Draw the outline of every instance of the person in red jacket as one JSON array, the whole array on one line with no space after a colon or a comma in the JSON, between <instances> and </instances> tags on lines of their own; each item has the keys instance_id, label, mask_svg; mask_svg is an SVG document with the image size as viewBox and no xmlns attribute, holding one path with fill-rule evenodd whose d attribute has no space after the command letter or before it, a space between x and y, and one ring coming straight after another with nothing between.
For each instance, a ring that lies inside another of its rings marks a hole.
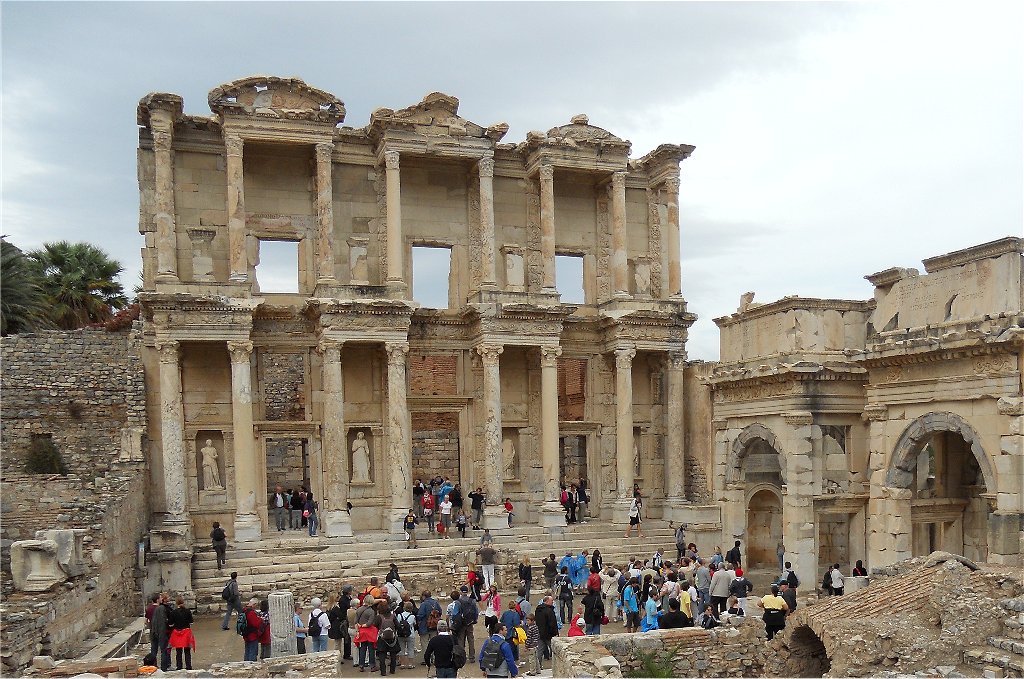
<instances>
[{"instance_id":1,"label":"person in red jacket","mask_svg":"<svg viewBox=\"0 0 1024 679\"><path fill-rule=\"evenodd\" d=\"M259 617L261 621L261 625L259 629L260 655L261 660L271 657L271 638L269 608L269 599L263 599L260 603Z\"/></svg>"},{"instance_id":2,"label":"person in red jacket","mask_svg":"<svg viewBox=\"0 0 1024 679\"><path fill-rule=\"evenodd\" d=\"M257 609L259 603L259 599L253 598L248 603L243 610L246 622L246 632L243 636L245 644L244 657L244 661L250 661L254 662L258 660L260 643L260 636L262 620Z\"/></svg>"}]
</instances>

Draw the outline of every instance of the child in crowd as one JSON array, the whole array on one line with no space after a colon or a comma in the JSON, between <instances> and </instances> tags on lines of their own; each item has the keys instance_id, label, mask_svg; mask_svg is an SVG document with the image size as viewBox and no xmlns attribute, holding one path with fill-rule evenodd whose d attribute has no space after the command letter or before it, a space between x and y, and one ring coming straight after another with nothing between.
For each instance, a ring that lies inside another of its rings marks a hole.
<instances>
[{"instance_id":1,"label":"child in crowd","mask_svg":"<svg viewBox=\"0 0 1024 679\"><path fill-rule=\"evenodd\" d=\"M512 519L514 515L514 508L510 498L506 497L504 501L504 510L507 514L508 526L512 528Z\"/></svg>"},{"instance_id":2,"label":"child in crowd","mask_svg":"<svg viewBox=\"0 0 1024 679\"><path fill-rule=\"evenodd\" d=\"M532 676L540 674L543 663L543 647L540 642L539 631L534 612L526 616L525 630L526 634L526 640L525 645L527 656L528 667L526 675Z\"/></svg>"}]
</instances>

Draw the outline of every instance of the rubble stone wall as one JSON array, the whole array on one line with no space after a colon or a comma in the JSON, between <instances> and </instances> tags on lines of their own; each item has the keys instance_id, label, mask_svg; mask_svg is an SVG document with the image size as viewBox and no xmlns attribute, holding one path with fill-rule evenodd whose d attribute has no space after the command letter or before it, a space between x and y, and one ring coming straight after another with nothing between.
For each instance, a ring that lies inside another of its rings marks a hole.
<instances>
[{"instance_id":1,"label":"rubble stone wall","mask_svg":"<svg viewBox=\"0 0 1024 679\"><path fill-rule=\"evenodd\" d=\"M3 397L0 430L0 447L3 451L2 470L4 474L24 470L25 456L34 435L50 435L61 455L68 472L87 477L102 475L121 454L123 429L144 428L146 423L144 379L140 351L140 336L136 331L108 332L103 330L83 329L72 331L51 331L10 336L0 339L0 359L3 365L0 381Z\"/></svg>"}]
</instances>

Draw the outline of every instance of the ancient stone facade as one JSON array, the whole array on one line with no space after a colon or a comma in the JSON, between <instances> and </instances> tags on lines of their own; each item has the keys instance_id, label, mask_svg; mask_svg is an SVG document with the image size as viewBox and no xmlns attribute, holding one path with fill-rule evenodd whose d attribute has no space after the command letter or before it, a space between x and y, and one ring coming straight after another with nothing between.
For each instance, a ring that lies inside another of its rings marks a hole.
<instances>
[{"instance_id":1,"label":"ancient stone facade","mask_svg":"<svg viewBox=\"0 0 1024 679\"><path fill-rule=\"evenodd\" d=\"M926 275L911 269L891 269L866 277L876 287L874 300L856 301L791 297L759 306L748 292L735 314L715 320L721 330L721 360L708 381L713 390L715 488L722 498L723 540L745 537L750 562L776 566L777 542L783 539L787 557L805 578L819 574L819 564L856 562L880 566L940 549L981 561L1020 563L1024 506L1024 417L1021 380L1024 363L1024 297L1021 266L1024 238L1007 238L925 260Z\"/></svg>"},{"instance_id":2,"label":"ancient stone facade","mask_svg":"<svg viewBox=\"0 0 1024 679\"><path fill-rule=\"evenodd\" d=\"M680 293L678 167L694 147L668 144L631 161L630 143L580 117L515 144L501 143L508 125L481 126L458 115L458 99L438 92L403 110L377 109L363 128L340 127L346 112L340 99L298 80L259 76L227 83L209 92L210 117L184 115L177 94L149 94L139 104L140 231L145 235L143 313L155 511L163 550L181 554L217 520L235 541L257 540L268 527L268 488L309 482L328 536L350 536L354 529L394 529L410 505L413 479L438 473L486 492L490 507L484 523L501 528L500 500L511 497L521 520L554 525L564 521L558 502L559 482L589 478L593 513L624 519L635 481L643 486L655 514L687 499L683 436L687 329L694 319ZM444 249L452 265L437 281L447 285L447 309L424 308L416 299L415 257L420 248ZM261 267L261 246L273 240L292 243L297 261L293 293L270 292ZM563 304L555 271L559 256L582 262L583 302ZM204 474L205 449L215 456L216 474Z\"/></svg>"}]
</instances>

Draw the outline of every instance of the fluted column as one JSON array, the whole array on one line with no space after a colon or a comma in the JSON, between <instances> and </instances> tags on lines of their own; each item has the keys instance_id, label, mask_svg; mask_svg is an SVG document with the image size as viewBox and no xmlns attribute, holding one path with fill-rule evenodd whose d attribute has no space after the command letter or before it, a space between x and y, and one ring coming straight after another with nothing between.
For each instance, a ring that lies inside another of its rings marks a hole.
<instances>
[{"instance_id":1,"label":"fluted column","mask_svg":"<svg viewBox=\"0 0 1024 679\"><path fill-rule=\"evenodd\" d=\"M401 522L412 503L412 465L410 417L407 405L407 393L406 370L409 347L408 342L386 342L385 347L387 358L387 435L388 455L386 461L386 471L391 493L391 527L396 532L401 529Z\"/></svg>"},{"instance_id":2,"label":"fluted column","mask_svg":"<svg viewBox=\"0 0 1024 679\"><path fill-rule=\"evenodd\" d=\"M159 340L156 345L159 355L159 378L161 413L161 438L166 520L170 522L184 522L186 518L184 436L183 438L184 416L181 389L180 366L180 347L178 341L168 340Z\"/></svg>"},{"instance_id":3,"label":"fluted column","mask_svg":"<svg viewBox=\"0 0 1024 679\"><path fill-rule=\"evenodd\" d=\"M230 270L229 280L233 282L246 282L249 277L248 251L246 245L246 218L244 202L243 153L244 143L241 137L233 135L225 138L227 187L227 213L229 244Z\"/></svg>"},{"instance_id":4,"label":"fluted column","mask_svg":"<svg viewBox=\"0 0 1024 679\"><path fill-rule=\"evenodd\" d=\"M543 275L543 288L548 292L554 292L556 288L555 265L555 212L553 183L554 169L551 165L541 165L539 169L540 185L541 246Z\"/></svg>"},{"instance_id":5,"label":"fluted column","mask_svg":"<svg viewBox=\"0 0 1024 679\"><path fill-rule=\"evenodd\" d=\"M504 517L496 513L503 499L503 471L501 415L500 356L504 348L500 345L484 344L475 348L481 357L483 368L484 437L484 487L488 503L487 507L489 517L485 518L485 527L502 528L500 521ZM498 521L489 520L496 517Z\"/></svg>"},{"instance_id":6,"label":"fluted column","mask_svg":"<svg viewBox=\"0 0 1024 679\"><path fill-rule=\"evenodd\" d=\"M558 405L557 360L561 353L561 347L541 347L541 455L544 478L544 505L541 516L541 524L548 527L565 525L565 516L559 503L560 486Z\"/></svg>"},{"instance_id":7,"label":"fluted column","mask_svg":"<svg viewBox=\"0 0 1024 679\"><path fill-rule=\"evenodd\" d=\"M345 433L343 364L341 354L343 343L324 339L317 345L322 357L323 411L322 438L322 450L324 461L324 496L322 505L324 526L329 537L352 536L351 520L347 510L349 472L348 449Z\"/></svg>"},{"instance_id":8,"label":"fluted column","mask_svg":"<svg viewBox=\"0 0 1024 679\"><path fill-rule=\"evenodd\" d=\"M317 223L316 260L317 284L336 285L335 262L333 244L334 230L332 176L332 155L334 151L334 144L329 142L315 144L316 166L316 199L315 203Z\"/></svg>"},{"instance_id":9,"label":"fluted column","mask_svg":"<svg viewBox=\"0 0 1024 679\"><path fill-rule=\"evenodd\" d=\"M618 482L619 500L628 500L632 499L632 489L634 482L633 445L633 404L632 381L632 361L637 351L632 348L615 349L616 379L616 468Z\"/></svg>"},{"instance_id":10,"label":"fluted column","mask_svg":"<svg viewBox=\"0 0 1024 679\"><path fill-rule=\"evenodd\" d=\"M611 241L612 245L611 260L614 291L615 296L628 296L626 216L625 172L613 172L611 186L611 224L612 228Z\"/></svg>"},{"instance_id":11,"label":"fluted column","mask_svg":"<svg viewBox=\"0 0 1024 679\"><path fill-rule=\"evenodd\" d=\"M227 341L231 364L232 400L232 425L234 436L234 459L236 494L235 540L240 541L254 541L260 538L262 525L257 509L257 494L260 490L259 475L260 467L257 457L253 428L251 370L250 356L253 350L252 341Z\"/></svg>"},{"instance_id":12,"label":"fluted column","mask_svg":"<svg viewBox=\"0 0 1024 679\"><path fill-rule=\"evenodd\" d=\"M680 228L678 199L680 186L679 178L671 178L666 180L665 187L667 202L667 210L668 260L669 264L668 279L668 292L669 296L677 297L681 295L680 244Z\"/></svg>"},{"instance_id":13,"label":"fluted column","mask_svg":"<svg viewBox=\"0 0 1024 679\"><path fill-rule=\"evenodd\" d=\"M155 195L156 211L154 217L156 229L157 264L156 281L160 283L178 283L173 170L172 144L173 130L173 115L170 111L154 110L151 114L151 124L153 143L155 175Z\"/></svg>"},{"instance_id":14,"label":"fluted column","mask_svg":"<svg viewBox=\"0 0 1024 679\"><path fill-rule=\"evenodd\" d=\"M665 458L665 486L667 499L674 501L681 501L685 499L685 444L684 371L686 363L685 353L681 351L669 351L667 357L666 365L667 373L666 379L667 383L666 414L667 448Z\"/></svg>"},{"instance_id":15,"label":"fluted column","mask_svg":"<svg viewBox=\"0 0 1024 679\"><path fill-rule=\"evenodd\" d=\"M481 264L481 288L497 288L494 207L493 185L494 159L486 156L477 163L479 183L481 246L480 256Z\"/></svg>"},{"instance_id":16,"label":"fluted column","mask_svg":"<svg viewBox=\"0 0 1024 679\"><path fill-rule=\"evenodd\" d=\"M387 248L387 284L404 289L404 262L403 235L401 219L401 205L400 156L398 151L385 151L384 156L386 171Z\"/></svg>"}]
</instances>

